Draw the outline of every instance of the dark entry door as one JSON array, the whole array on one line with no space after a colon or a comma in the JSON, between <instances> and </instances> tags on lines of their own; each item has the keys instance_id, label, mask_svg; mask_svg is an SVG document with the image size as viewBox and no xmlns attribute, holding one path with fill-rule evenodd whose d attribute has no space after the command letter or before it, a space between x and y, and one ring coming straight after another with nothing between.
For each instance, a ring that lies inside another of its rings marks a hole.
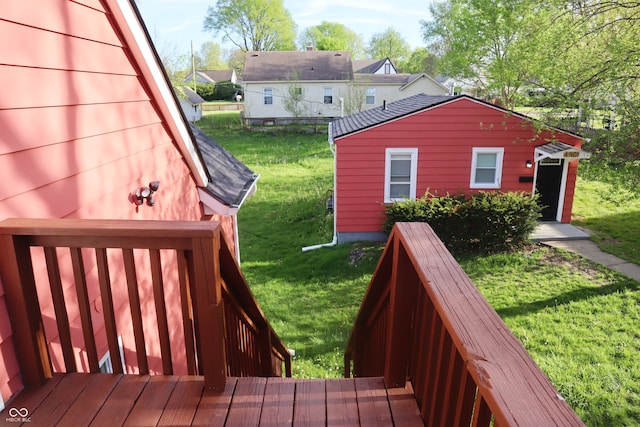
<instances>
[{"instance_id":1,"label":"dark entry door","mask_svg":"<svg viewBox=\"0 0 640 427\"><path fill-rule=\"evenodd\" d=\"M543 207L541 221L555 221L557 216L559 201L562 180L563 164L564 160L554 161L556 159L549 159L546 163L544 159L539 163L536 186L536 191L539 196L539 201Z\"/></svg>"}]
</instances>

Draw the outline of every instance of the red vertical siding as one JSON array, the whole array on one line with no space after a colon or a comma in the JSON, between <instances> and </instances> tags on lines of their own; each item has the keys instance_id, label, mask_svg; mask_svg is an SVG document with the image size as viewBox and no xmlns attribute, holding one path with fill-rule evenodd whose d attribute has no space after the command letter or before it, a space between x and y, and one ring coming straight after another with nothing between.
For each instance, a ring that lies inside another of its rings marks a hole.
<instances>
[{"instance_id":1,"label":"red vertical siding","mask_svg":"<svg viewBox=\"0 0 640 427\"><path fill-rule=\"evenodd\" d=\"M337 232L342 233L380 231L383 219L385 155L385 148L418 148L417 198L428 192L432 194L471 193L470 182L472 147L504 147L501 191L532 191L533 183L518 182L521 176L533 176L533 169L526 169L526 160L533 160L534 147L553 140L558 140L575 146L580 143L580 139L564 133L547 131L538 132L529 121L491 106L463 98L455 101L340 138L336 141L337 157ZM570 212L576 168L570 168L565 203L565 212Z\"/></svg>"},{"instance_id":2,"label":"red vertical siding","mask_svg":"<svg viewBox=\"0 0 640 427\"><path fill-rule=\"evenodd\" d=\"M158 114L157 102L148 91L138 67L131 61L105 6L99 0L41 0L27 2L9 1L0 3L0 38L18 42L5 44L0 51L0 75L5 83L0 101L0 220L9 217L46 217L193 220L202 219L194 178L167 129L167 118ZM21 387L18 366L12 349L11 334L3 293L0 288L0 391L5 401ZM137 188L154 180L162 182L153 207L141 206L137 209L129 202L128 195ZM113 286L117 307L117 322L124 327L130 320L123 275L116 272ZM106 352L99 292L94 288L90 293L94 308L93 316L98 341ZM53 322L54 316L50 301L45 298L41 306L45 324ZM130 353L135 347L130 335L123 335L127 365L136 360ZM150 356L159 355L157 337L150 333L148 347ZM54 367L62 365L55 337L48 337L52 342ZM167 283L167 303L179 297L173 283ZM77 305L70 303L69 318L77 324ZM73 343L82 343L81 332L75 329ZM86 265L88 275L95 274L95 265ZM181 330L175 318L170 330ZM176 334L176 346L182 338ZM73 294L69 284L66 293ZM82 366L83 356L78 356ZM175 363L181 362L179 354Z\"/></svg>"}]
</instances>

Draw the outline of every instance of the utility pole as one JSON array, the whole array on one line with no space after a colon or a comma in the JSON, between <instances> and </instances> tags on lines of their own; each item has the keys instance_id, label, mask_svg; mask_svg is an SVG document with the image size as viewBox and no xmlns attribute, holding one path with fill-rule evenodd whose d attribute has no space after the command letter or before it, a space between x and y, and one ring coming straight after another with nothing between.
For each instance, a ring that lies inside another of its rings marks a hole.
<instances>
[{"instance_id":1,"label":"utility pole","mask_svg":"<svg viewBox=\"0 0 640 427\"><path fill-rule=\"evenodd\" d=\"M195 70L195 59L193 45L193 41L191 41L191 49L192 69L192 74L193 89L197 94L197 82Z\"/></svg>"}]
</instances>

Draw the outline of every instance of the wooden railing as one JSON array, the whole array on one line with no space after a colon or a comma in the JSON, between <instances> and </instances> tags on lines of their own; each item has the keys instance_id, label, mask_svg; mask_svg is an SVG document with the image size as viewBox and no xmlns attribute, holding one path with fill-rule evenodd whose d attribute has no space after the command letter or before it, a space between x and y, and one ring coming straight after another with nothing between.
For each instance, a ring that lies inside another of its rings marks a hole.
<instances>
[{"instance_id":1,"label":"wooden railing","mask_svg":"<svg viewBox=\"0 0 640 427\"><path fill-rule=\"evenodd\" d=\"M284 362L286 375L291 377L291 358L286 348L264 317L220 231L220 223L210 222L20 219L10 219L0 223L0 269L18 360L25 385L39 385L54 372L51 356L53 342L61 350L63 362L62 372L76 372L80 363L90 372L99 372L96 314L101 312L110 355L120 355L118 337L131 327L135 343L135 363L131 363L141 375L149 372L148 335L157 337L163 374L174 374L172 355L181 354L188 374L204 375L205 387L223 390L227 375L281 376ZM124 373L124 368L119 357L111 357L114 373ZM42 310L51 304L53 311L45 328ZM154 328L148 328L150 306L156 312L152 317ZM172 294L166 295L170 282L174 285ZM184 348L175 348L175 342L184 342ZM78 352L86 352L86 358L78 356ZM74 333L75 328L81 329L81 333ZM180 333L184 339L175 340Z\"/></svg>"},{"instance_id":2,"label":"wooden railing","mask_svg":"<svg viewBox=\"0 0 640 427\"><path fill-rule=\"evenodd\" d=\"M349 339L345 355L345 376L350 377L353 363L353 376L384 376L387 387L404 387L410 380L425 426L519 426L584 425L555 389L524 348L477 289L429 226L423 223L398 223L394 228L365 295Z\"/></svg>"}]
</instances>

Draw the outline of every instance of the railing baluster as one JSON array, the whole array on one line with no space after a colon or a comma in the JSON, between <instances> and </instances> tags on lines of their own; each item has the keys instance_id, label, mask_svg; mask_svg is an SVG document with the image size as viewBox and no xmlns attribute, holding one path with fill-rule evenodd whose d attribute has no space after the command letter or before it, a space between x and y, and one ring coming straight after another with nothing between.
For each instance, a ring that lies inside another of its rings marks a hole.
<instances>
[{"instance_id":1,"label":"railing baluster","mask_svg":"<svg viewBox=\"0 0 640 427\"><path fill-rule=\"evenodd\" d=\"M100 290L104 317L107 342L114 374L119 374L125 373L121 362L114 308L107 254L107 250L103 248L96 248L96 257L98 272Z\"/></svg>"},{"instance_id":2,"label":"railing baluster","mask_svg":"<svg viewBox=\"0 0 640 427\"><path fill-rule=\"evenodd\" d=\"M56 248L54 247L45 247L44 251L52 297L58 332L65 365L66 372L76 372L77 370L73 346L71 338L70 327L65 301Z\"/></svg>"},{"instance_id":3,"label":"railing baluster","mask_svg":"<svg viewBox=\"0 0 640 427\"><path fill-rule=\"evenodd\" d=\"M454 426L469 426L472 419L474 400L477 391L472 377L469 372L465 370L463 373L462 380L459 386L459 398L456 406L455 415Z\"/></svg>"},{"instance_id":4,"label":"railing baluster","mask_svg":"<svg viewBox=\"0 0 640 427\"><path fill-rule=\"evenodd\" d=\"M71 257L75 284L84 341L85 349L90 372L95 373L100 372L96 345L90 306L88 295L84 265L81 248L70 248Z\"/></svg>"},{"instance_id":5,"label":"railing baluster","mask_svg":"<svg viewBox=\"0 0 640 427\"><path fill-rule=\"evenodd\" d=\"M474 407L472 424L470 425L473 427L488 427L491 423L491 412L485 400L480 392L478 391Z\"/></svg>"},{"instance_id":6,"label":"railing baluster","mask_svg":"<svg viewBox=\"0 0 640 427\"><path fill-rule=\"evenodd\" d=\"M137 275L136 272L135 261L133 249L127 248L123 248L123 258L128 291L129 303L132 321L133 332L135 343L138 368L140 374L148 374L149 372L145 342L144 327L142 319L141 305L139 296Z\"/></svg>"},{"instance_id":7,"label":"railing baluster","mask_svg":"<svg viewBox=\"0 0 640 427\"><path fill-rule=\"evenodd\" d=\"M173 370L171 352L171 347L168 327L166 305L164 293L164 288L161 259L160 250L152 249L149 251L154 298L156 317L160 344L163 372L166 375L173 375Z\"/></svg>"},{"instance_id":8,"label":"railing baluster","mask_svg":"<svg viewBox=\"0 0 640 427\"><path fill-rule=\"evenodd\" d=\"M449 368L446 377L446 387L444 395L444 399L442 412L441 425L446 427L447 420L451 420L455 415L455 409L458 401L461 397L460 391L458 387L462 379L462 374L464 367L462 360L455 346L450 346L449 359Z\"/></svg>"},{"instance_id":9,"label":"railing baluster","mask_svg":"<svg viewBox=\"0 0 640 427\"><path fill-rule=\"evenodd\" d=\"M188 375L195 375L197 372L194 343L195 339L194 333L193 314L193 307L191 297L189 284L190 280L189 273L184 251L177 251L177 255L178 277L180 289L182 318L187 368Z\"/></svg>"}]
</instances>

